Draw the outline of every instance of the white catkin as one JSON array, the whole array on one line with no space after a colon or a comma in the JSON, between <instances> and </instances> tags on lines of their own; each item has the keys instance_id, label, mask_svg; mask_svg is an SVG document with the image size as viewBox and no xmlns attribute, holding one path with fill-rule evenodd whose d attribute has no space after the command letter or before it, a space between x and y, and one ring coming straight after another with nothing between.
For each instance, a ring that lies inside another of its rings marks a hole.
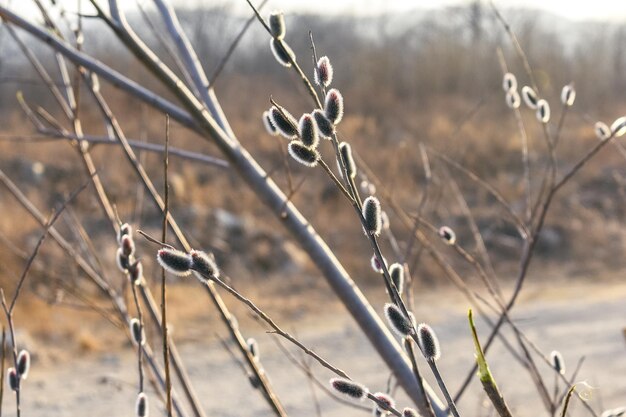
<instances>
[{"instance_id":1,"label":"white catkin","mask_svg":"<svg viewBox=\"0 0 626 417\"><path fill-rule=\"evenodd\" d=\"M530 87L525 85L522 89L522 97L526 105L530 108L534 110L537 109L538 99L536 92Z\"/></svg>"},{"instance_id":2,"label":"white catkin","mask_svg":"<svg viewBox=\"0 0 626 417\"><path fill-rule=\"evenodd\" d=\"M568 84L563 87L561 94L561 101L564 106L566 106L571 107L574 103L576 96L576 92L573 86L573 84Z\"/></svg>"},{"instance_id":3,"label":"white catkin","mask_svg":"<svg viewBox=\"0 0 626 417\"><path fill-rule=\"evenodd\" d=\"M518 109L521 103L521 99L519 93L515 90L511 90L506 93L506 103L509 108L514 109Z\"/></svg>"},{"instance_id":4,"label":"white catkin","mask_svg":"<svg viewBox=\"0 0 626 417\"><path fill-rule=\"evenodd\" d=\"M621 117L617 119L612 123L611 128L611 134L615 137L619 137L623 136L626 132L626 115L625 117Z\"/></svg>"},{"instance_id":5,"label":"white catkin","mask_svg":"<svg viewBox=\"0 0 626 417\"><path fill-rule=\"evenodd\" d=\"M600 121L597 121L594 126L594 130L596 135L600 140L604 140L608 139L611 135L611 131L609 127L604 123Z\"/></svg>"},{"instance_id":6,"label":"white catkin","mask_svg":"<svg viewBox=\"0 0 626 417\"><path fill-rule=\"evenodd\" d=\"M504 73L503 82L503 90L507 93L518 90L517 89L517 81L515 75L509 72L505 74Z\"/></svg>"},{"instance_id":7,"label":"white catkin","mask_svg":"<svg viewBox=\"0 0 626 417\"><path fill-rule=\"evenodd\" d=\"M536 114L537 120L544 124L549 122L550 118L550 109L549 105L547 101L543 99L542 99L537 102L537 107Z\"/></svg>"}]
</instances>

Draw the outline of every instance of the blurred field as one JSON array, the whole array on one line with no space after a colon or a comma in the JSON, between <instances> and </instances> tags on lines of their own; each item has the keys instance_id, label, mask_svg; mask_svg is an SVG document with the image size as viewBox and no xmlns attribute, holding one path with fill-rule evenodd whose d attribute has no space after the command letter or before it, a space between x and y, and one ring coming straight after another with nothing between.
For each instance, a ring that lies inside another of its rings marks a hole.
<instances>
[{"instance_id":1,"label":"blurred field","mask_svg":"<svg viewBox=\"0 0 626 417\"><path fill-rule=\"evenodd\" d=\"M592 406L602 409L620 407L626 391L621 376L626 369L622 360L626 342L620 331L624 323L626 286L587 283L569 284L561 278L552 277L549 283L533 285L514 315L528 336L546 351L558 346L564 356L568 374L572 371L581 357L585 358L577 383L584 381L590 386L581 388ZM57 357L44 357L36 361L37 369L29 380L26 408L30 415L51 417L81 414L87 408L94 417L107 416L113 413L127 413L133 399L136 376L135 355L129 343L115 348L98 344L95 351L60 367ZM231 416L267 416L267 405L247 381L247 377L215 336L213 325L206 320L190 320L174 325L174 337L185 342L182 349L203 404L210 415ZM301 321L300 316L282 317L281 322L298 334L301 340L373 390L384 390L389 371L337 303L331 302ZM443 348L441 364L443 374L454 390L467 373L472 359L472 343L466 321L465 301L459 295L449 290L428 291L418 297L416 314L433 325L439 335ZM316 397L324 416L365 415L334 400L316 386L314 395L303 372L290 364L275 342L279 337L262 333L263 326L243 323L245 332L259 340L262 362L291 415L314 415ZM492 370L515 416L528 417L542 412L542 406L531 380L500 343L489 355ZM469 415L489 412L489 405L476 380L459 405L461 413ZM310 367L324 385L333 374L313 362ZM553 383L546 364L538 363L550 388ZM578 416L584 410L574 398L571 411ZM408 401L400 390L396 399L401 406ZM296 358L301 359L300 353L283 342ZM162 406L154 402L153 413L161 413ZM484 323L478 322L480 335L485 333ZM448 307L442 312L440 305L443 298ZM380 296L374 302L385 302Z\"/></svg>"},{"instance_id":2,"label":"blurred field","mask_svg":"<svg viewBox=\"0 0 626 417\"><path fill-rule=\"evenodd\" d=\"M493 198L466 176L436 156L439 152L464 165L499 190L517 214L525 209L519 132L513 115L505 106L498 49L522 86L530 82L508 40L487 6L477 1L473 5L412 14L371 17L288 15L289 38L302 66L312 74L307 31L312 30L319 55L328 55L335 66L335 83L346 99L346 114L340 128L340 139L349 141L379 192L391 195L408 214L419 212L435 226L448 225L456 231L459 243L474 255L478 251L460 198L465 201L483 237L501 285L508 289L517 270L522 241ZM621 376L624 372L622 327L626 326L623 273L626 263L626 150L610 144L558 194L541 235L521 308L514 314L544 350L561 349L572 368L580 356L588 355L580 377L601 390L593 399L606 407L617 407L626 394ZM231 170L171 158L171 210L194 247L212 251L233 285L341 367L375 385L387 380L386 370L348 316L306 254ZM25 407L32 416L80 415L87 408L94 417L126 412L133 401L136 374L133 352L122 332L74 295L78 293L107 312L110 307L49 239L37 259L16 313L17 324L37 355ZM260 120L272 97L297 115L312 109L299 79L274 63L262 29L254 23L215 84L216 92L239 140L284 189L302 183L291 199L324 238L375 307L383 305L385 293L379 276L370 269L371 251L352 210L321 170L305 170L290 160L285 169L285 140L267 135ZM563 173L597 142L592 126L598 119L609 123L626 113L626 23L571 22L538 11L504 9L535 71L542 95L551 103L554 121L562 114L559 97L563 85L573 82L579 95L564 121L558 152L559 173ZM15 102L18 89L28 102L60 118L60 110L5 32L0 42L0 167L44 213L49 213L73 190L88 179L75 151L67 141L33 139L34 130ZM169 296L173 337L179 341L204 401L215 416L266 415L266 406L216 339L226 335L205 294L194 281L170 278ZM412 271L419 321L430 321L439 328L449 362L441 361L444 372L454 382L464 377L473 358L465 317L468 302L449 284L437 263L424 253L415 257ZM92 152L100 175L121 219L156 236L162 222L117 146L94 145ZM88 259L97 256L115 287L125 288L125 278L114 265L116 242L91 189L79 197L56 226ZM0 187L0 285L10 293L41 231L6 190ZM246 20L226 7L179 11L181 19L210 75ZM267 371L293 415L314 415L305 378L294 386L295 369L284 366L285 359L241 304L227 299L242 327L260 339ZM163 144L165 117L113 88L102 89L128 137ZM101 23L86 22L85 50L161 94L163 88L135 62ZM492 369L511 398L516 417L534 416L542 406L529 381L522 381L508 368L513 359L497 351ZM547 157L546 143L532 111L522 111L529 137L532 195L537 196ZM170 145L220 157L217 147L173 122ZM471 287L485 292L473 270L431 232L428 237ZM87 94L82 93L80 113L87 134L106 134L99 112ZM154 260L155 247L137 236L138 254L144 264L148 283L156 292L160 269ZM150 27L134 14L132 22L167 64L172 61ZM144 166L159 189L163 188L161 155L143 153ZM403 249L411 234L388 209L394 238ZM344 415L345 408L319 393L325 416ZM479 395L468 394L463 410L487 415ZM75 224L80 223L92 241L95 253L80 243ZM50 50L27 40L45 63L54 64ZM428 151L432 182L427 185L421 145ZM385 239L383 249L389 254L392 243Z\"/></svg>"}]
</instances>

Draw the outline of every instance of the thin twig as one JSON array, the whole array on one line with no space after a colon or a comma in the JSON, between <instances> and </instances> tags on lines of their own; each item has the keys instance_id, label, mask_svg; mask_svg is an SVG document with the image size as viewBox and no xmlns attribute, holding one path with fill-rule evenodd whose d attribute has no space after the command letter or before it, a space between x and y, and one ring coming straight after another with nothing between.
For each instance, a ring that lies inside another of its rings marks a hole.
<instances>
[{"instance_id":1,"label":"thin twig","mask_svg":"<svg viewBox=\"0 0 626 417\"><path fill-rule=\"evenodd\" d=\"M279 338L271 338L274 342L289 361L291 362L299 369L318 387L325 393L336 401L344 405L364 411L370 412L371 408L352 402L346 400L329 389L327 385L320 381L313 373L310 366L306 365L296 358L282 343Z\"/></svg>"},{"instance_id":2,"label":"thin twig","mask_svg":"<svg viewBox=\"0 0 626 417\"><path fill-rule=\"evenodd\" d=\"M209 80L208 88L214 87L216 81L226 64L230 59L232 55L236 49L239 43L249 28L256 18L254 13L246 22L238 34L235 38L231 43L227 51L222 58L214 70ZM257 8L260 11L266 4L269 0L263 0Z\"/></svg>"},{"instance_id":3,"label":"thin twig","mask_svg":"<svg viewBox=\"0 0 626 417\"><path fill-rule=\"evenodd\" d=\"M207 275L197 272L203 279L199 281L207 285L213 282L233 296L249 308L261 319L270 326L273 330L268 332L277 334L290 342L317 361L322 366L343 378L351 380L347 373L331 364L315 352L309 348L289 333L283 330L273 319L257 306L252 301L224 282L222 278ZM367 396L378 405L385 406L382 402L374 397L371 393ZM399 417L403 416L398 410L393 409L389 409L390 412Z\"/></svg>"},{"instance_id":4,"label":"thin twig","mask_svg":"<svg viewBox=\"0 0 626 417\"><path fill-rule=\"evenodd\" d=\"M4 290L0 288L1 303L9 326L13 355L14 369L18 370L18 355L13 316L14 309L22 287L35 258L36 258L43 243L55 221L59 218L65 207L78 195L85 189L88 183L85 183L69 196L46 224L43 232L29 258L16 287L10 304L8 307L4 294ZM16 402L16 411L17 417L21 416L21 403L20 399L21 389L21 379L19 373L17 376L17 384L15 388Z\"/></svg>"},{"instance_id":5,"label":"thin twig","mask_svg":"<svg viewBox=\"0 0 626 417\"><path fill-rule=\"evenodd\" d=\"M2 329L2 339L0 349L1 349L0 356L0 417L2 416L2 409L3 409L2 405L4 390L4 382L6 354L6 328L3 324Z\"/></svg>"},{"instance_id":6,"label":"thin twig","mask_svg":"<svg viewBox=\"0 0 626 417\"><path fill-rule=\"evenodd\" d=\"M166 394L166 408L168 417L172 417L172 403L171 392L172 386L170 373L168 333L167 317L166 278L165 269L162 267L161 282L161 307L162 329L162 346L164 359ZM162 235L161 240L165 243L168 224L167 218L169 214L169 195L168 172L168 159L169 131L170 127L169 122L169 116L166 114L165 133L165 151L163 159L164 175L164 205L163 214Z\"/></svg>"}]
</instances>

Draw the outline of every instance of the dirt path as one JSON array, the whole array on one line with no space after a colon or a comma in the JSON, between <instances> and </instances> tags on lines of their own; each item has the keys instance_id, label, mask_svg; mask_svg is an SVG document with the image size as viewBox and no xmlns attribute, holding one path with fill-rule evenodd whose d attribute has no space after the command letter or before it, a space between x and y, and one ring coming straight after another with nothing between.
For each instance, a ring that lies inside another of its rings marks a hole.
<instances>
[{"instance_id":1,"label":"dirt path","mask_svg":"<svg viewBox=\"0 0 626 417\"><path fill-rule=\"evenodd\" d=\"M626 284L605 286L585 286L566 288L567 296L538 288L528 291L527 299L515 311L514 317L532 340L547 352L557 348L563 353L569 374L582 354L587 357L577 381L584 380L597 389L587 391L594 409L626 406L626 343L622 330L626 325ZM129 346L128 351L75 358L69 363L34 366L24 386L23 415L35 417L79 416L102 417L134 415L134 402L137 376L134 356ZM208 416L258 417L271 415L258 393L253 390L239 368L216 340L208 343L189 343L180 347ZM373 390L384 390L389 373L352 321L343 315L334 315L322 318L315 324L296 329L299 336L309 346ZM424 303L416 311L417 319L430 322L439 335L443 354L440 364L444 377L454 392L472 364L473 353L466 322L464 302L455 302L459 297L450 297L448 313L442 318L440 309ZM252 334L260 341L262 361L288 411L291 416L316 416L308 381L284 357L267 335L258 329ZM516 417L527 417L546 414L528 375L498 343L489 355L490 365ZM492 415L477 385L474 383L459 405L462 416ZM368 415L338 403L316 389L323 416ZM4 415L14 415L14 395L5 393ZM160 415L161 405L150 388L152 416ZM322 381L326 382L332 375L317 365L313 368ZM579 403L574 401L572 407L575 415L585 415ZM484 337L487 327L479 321L479 333ZM553 381L551 376L545 379L551 392ZM406 405L403 394L398 396L399 405ZM550 375L547 366L541 365L545 375Z\"/></svg>"}]
</instances>

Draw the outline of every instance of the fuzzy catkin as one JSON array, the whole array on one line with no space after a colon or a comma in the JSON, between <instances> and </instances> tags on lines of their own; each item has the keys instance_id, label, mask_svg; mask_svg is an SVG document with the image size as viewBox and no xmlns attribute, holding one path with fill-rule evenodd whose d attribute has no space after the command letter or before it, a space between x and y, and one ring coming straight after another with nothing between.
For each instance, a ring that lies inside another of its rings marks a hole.
<instances>
[{"instance_id":1,"label":"fuzzy catkin","mask_svg":"<svg viewBox=\"0 0 626 417\"><path fill-rule=\"evenodd\" d=\"M619 137L623 136L626 132L626 116L617 119L612 123L611 128L611 133L613 137Z\"/></svg>"},{"instance_id":2,"label":"fuzzy catkin","mask_svg":"<svg viewBox=\"0 0 626 417\"><path fill-rule=\"evenodd\" d=\"M206 278L219 278L219 269L216 262L214 261L213 257L202 251L194 250L193 249L188 253L191 258L191 269L192 269L200 273Z\"/></svg>"},{"instance_id":3,"label":"fuzzy catkin","mask_svg":"<svg viewBox=\"0 0 626 417\"><path fill-rule=\"evenodd\" d=\"M335 132L335 127L327 117L323 111L319 109L315 109L312 114L315 120L318 127L319 133L322 137L328 139L332 138L332 137Z\"/></svg>"},{"instance_id":4,"label":"fuzzy catkin","mask_svg":"<svg viewBox=\"0 0 626 417\"><path fill-rule=\"evenodd\" d=\"M517 90L517 81L515 75L509 72L503 75L503 90L507 93Z\"/></svg>"},{"instance_id":5,"label":"fuzzy catkin","mask_svg":"<svg viewBox=\"0 0 626 417\"><path fill-rule=\"evenodd\" d=\"M116 254L116 263L121 272L126 272L130 265L129 263L129 259L124 253L122 248L121 247L117 249Z\"/></svg>"},{"instance_id":6,"label":"fuzzy catkin","mask_svg":"<svg viewBox=\"0 0 626 417\"><path fill-rule=\"evenodd\" d=\"M273 125L281 135L288 139L292 139L296 137L298 133L297 128L297 122L295 118L285 109L280 109L275 106L272 106L269 111L270 119Z\"/></svg>"},{"instance_id":7,"label":"fuzzy catkin","mask_svg":"<svg viewBox=\"0 0 626 417\"><path fill-rule=\"evenodd\" d=\"M550 357L552 364L553 368L559 373L563 375L565 374L565 363L563 358L560 352L555 350L551 352Z\"/></svg>"},{"instance_id":8,"label":"fuzzy catkin","mask_svg":"<svg viewBox=\"0 0 626 417\"><path fill-rule=\"evenodd\" d=\"M389 395L385 393L379 392L373 394L374 397L378 400L377 407L380 411L385 411L385 412L395 408L395 400Z\"/></svg>"},{"instance_id":9,"label":"fuzzy catkin","mask_svg":"<svg viewBox=\"0 0 626 417\"><path fill-rule=\"evenodd\" d=\"M391 328L396 332L402 337L407 336L413 333L413 327L411 322L402 312L399 307L391 303L387 303L384 307L384 313L387 320Z\"/></svg>"},{"instance_id":10,"label":"fuzzy catkin","mask_svg":"<svg viewBox=\"0 0 626 417\"><path fill-rule=\"evenodd\" d=\"M187 254L179 250L168 248L162 248L157 253L157 262L167 271L178 276L186 276L190 274L192 264L191 257Z\"/></svg>"},{"instance_id":11,"label":"fuzzy catkin","mask_svg":"<svg viewBox=\"0 0 626 417\"><path fill-rule=\"evenodd\" d=\"M318 60L314 74L314 80L317 85L324 87L328 87L332 83L333 75L333 68L328 57L324 56Z\"/></svg>"},{"instance_id":12,"label":"fuzzy catkin","mask_svg":"<svg viewBox=\"0 0 626 417\"><path fill-rule=\"evenodd\" d=\"M275 136L279 135L279 132L272 122L269 111L264 111L262 115L262 120L265 128L268 134Z\"/></svg>"},{"instance_id":13,"label":"fuzzy catkin","mask_svg":"<svg viewBox=\"0 0 626 417\"><path fill-rule=\"evenodd\" d=\"M121 244L123 235L124 236L132 236L132 227L127 223L123 223L120 227L117 238L118 244Z\"/></svg>"},{"instance_id":14,"label":"fuzzy catkin","mask_svg":"<svg viewBox=\"0 0 626 417\"><path fill-rule=\"evenodd\" d=\"M419 413L415 410L407 407L403 409L402 414L403 417L419 417Z\"/></svg>"},{"instance_id":15,"label":"fuzzy catkin","mask_svg":"<svg viewBox=\"0 0 626 417\"><path fill-rule=\"evenodd\" d=\"M335 125L339 124L343 117L344 109L344 101L342 95L337 89L333 88L326 94L324 109L325 114L328 119L331 123Z\"/></svg>"},{"instance_id":16,"label":"fuzzy catkin","mask_svg":"<svg viewBox=\"0 0 626 417\"><path fill-rule=\"evenodd\" d=\"M440 358L441 352L438 339L434 331L429 325L423 323L418 326L417 331L419 345L425 358L428 360L435 361Z\"/></svg>"},{"instance_id":17,"label":"fuzzy catkin","mask_svg":"<svg viewBox=\"0 0 626 417\"><path fill-rule=\"evenodd\" d=\"M286 26L283 11L275 11L270 14L269 19L269 25L271 33L273 37L280 40L284 39L286 32Z\"/></svg>"},{"instance_id":18,"label":"fuzzy catkin","mask_svg":"<svg viewBox=\"0 0 626 417\"><path fill-rule=\"evenodd\" d=\"M124 256L129 257L135 254L135 245L133 240L131 236L129 235L124 235L121 240L120 246L124 255Z\"/></svg>"},{"instance_id":19,"label":"fuzzy catkin","mask_svg":"<svg viewBox=\"0 0 626 417\"><path fill-rule=\"evenodd\" d=\"M597 121L594 126L594 130L596 135L600 140L604 140L608 139L611 135L611 131L609 127L604 123L600 121Z\"/></svg>"},{"instance_id":20,"label":"fuzzy catkin","mask_svg":"<svg viewBox=\"0 0 626 417\"><path fill-rule=\"evenodd\" d=\"M11 390L16 391L19 389L19 378L18 374L14 368L8 368L7 373L7 380L8 384L11 389Z\"/></svg>"},{"instance_id":21,"label":"fuzzy catkin","mask_svg":"<svg viewBox=\"0 0 626 417\"><path fill-rule=\"evenodd\" d=\"M442 226L439 230L438 232L439 236L443 239L446 244L450 245L454 245L456 242L456 235L454 231L450 227L446 226Z\"/></svg>"},{"instance_id":22,"label":"fuzzy catkin","mask_svg":"<svg viewBox=\"0 0 626 417\"><path fill-rule=\"evenodd\" d=\"M370 263L373 270L378 273L381 274L384 272L383 267L380 263L377 256L376 255L372 255ZM387 261L383 256L383 260L385 264L385 266L387 265Z\"/></svg>"},{"instance_id":23,"label":"fuzzy catkin","mask_svg":"<svg viewBox=\"0 0 626 417\"><path fill-rule=\"evenodd\" d=\"M145 343L145 334L144 329L140 321L136 318L132 318L129 325L133 341L135 345L143 346Z\"/></svg>"},{"instance_id":24,"label":"fuzzy catkin","mask_svg":"<svg viewBox=\"0 0 626 417\"><path fill-rule=\"evenodd\" d=\"M532 110L537 109L538 97L536 93L532 88L528 86L524 86L521 91L522 91L522 97L525 103L529 108L534 109Z\"/></svg>"},{"instance_id":25,"label":"fuzzy catkin","mask_svg":"<svg viewBox=\"0 0 626 417\"><path fill-rule=\"evenodd\" d=\"M24 380L27 379L29 373L31 362L31 356L27 350L21 350L17 357L17 364L16 371L19 376L19 378Z\"/></svg>"},{"instance_id":26,"label":"fuzzy catkin","mask_svg":"<svg viewBox=\"0 0 626 417\"><path fill-rule=\"evenodd\" d=\"M341 142L339 145L339 149L341 158L347 172L349 178L355 178L357 174L357 170L355 162L352 153L350 144L346 142Z\"/></svg>"},{"instance_id":27,"label":"fuzzy catkin","mask_svg":"<svg viewBox=\"0 0 626 417\"><path fill-rule=\"evenodd\" d=\"M573 86L573 84L568 84L563 87L561 94L561 101L564 106L571 107L574 103L576 96L576 92Z\"/></svg>"},{"instance_id":28,"label":"fuzzy catkin","mask_svg":"<svg viewBox=\"0 0 626 417\"><path fill-rule=\"evenodd\" d=\"M393 263L389 268L389 272L391 279L395 286L399 294L402 294L404 287L404 266L398 263Z\"/></svg>"},{"instance_id":29,"label":"fuzzy catkin","mask_svg":"<svg viewBox=\"0 0 626 417\"><path fill-rule=\"evenodd\" d=\"M298 125L299 135L301 140L304 145L310 148L316 148L319 143L319 138L318 127L315 120L311 114L303 114L300 119Z\"/></svg>"},{"instance_id":30,"label":"fuzzy catkin","mask_svg":"<svg viewBox=\"0 0 626 417\"><path fill-rule=\"evenodd\" d=\"M303 165L310 167L315 167L318 163L321 156L317 150L312 148L307 147L299 141L294 140L289 143L288 147L288 151L292 158Z\"/></svg>"},{"instance_id":31,"label":"fuzzy catkin","mask_svg":"<svg viewBox=\"0 0 626 417\"><path fill-rule=\"evenodd\" d=\"M272 38L270 41L270 47L273 54L278 63L283 66L288 68L292 66L292 61L295 62L296 61L296 57L293 51L286 42Z\"/></svg>"},{"instance_id":32,"label":"fuzzy catkin","mask_svg":"<svg viewBox=\"0 0 626 417\"><path fill-rule=\"evenodd\" d=\"M136 408L136 417L148 417L149 414L148 399L145 393L142 392L138 394L135 410Z\"/></svg>"},{"instance_id":33,"label":"fuzzy catkin","mask_svg":"<svg viewBox=\"0 0 626 417\"><path fill-rule=\"evenodd\" d=\"M368 392L368 390L366 387L361 384L346 379L340 378L332 378L330 381L331 386L337 391L350 397L354 399L364 399Z\"/></svg>"},{"instance_id":34,"label":"fuzzy catkin","mask_svg":"<svg viewBox=\"0 0 626 417\"><path fill-rule=\"evenodd\" d=\"M538 121L539 121L544 124L549 122L550 118L550 109L549 105L547 101L543 99L542 99L537 102L536 118L537 116Z\"/></svg>"},{"instance_id":35,"label":"fuzzy catkin","mask_svg":"<svg viewBox=\"0 0 626 417\"><path fill-rule=\"evenodd\" d=\"M127 269L130 282L135 285L141 285L144 283L143 276L143 267L141 262L138 260L129 265L128 269Z\"/></svg>"},{"instance_id":36,"label":"fuzzy catkin","mask_svg":"<svg viewBox=\"0 0 626 417\"><path fill-rule=\"evenodd\" d=\"M506 97L505 98L507 106L511 109L517 109L519 108L521 103L521 99L519 93L515 90L511 90L506 93Z\"/></svg>"},{"instance_id":37,"label":"fuzzy catkin","mask_svg":"<svg viewBox=\"0 0 626 417\"><path fill-rule=\"evenodd\" d=\"M364 226L367 233L371 235L377 236L380 234L382 226L381 212L381 208L379 200L373 196L369 196L364 200L362 212L365 222Z\"/></svg>"}]
</instances>

